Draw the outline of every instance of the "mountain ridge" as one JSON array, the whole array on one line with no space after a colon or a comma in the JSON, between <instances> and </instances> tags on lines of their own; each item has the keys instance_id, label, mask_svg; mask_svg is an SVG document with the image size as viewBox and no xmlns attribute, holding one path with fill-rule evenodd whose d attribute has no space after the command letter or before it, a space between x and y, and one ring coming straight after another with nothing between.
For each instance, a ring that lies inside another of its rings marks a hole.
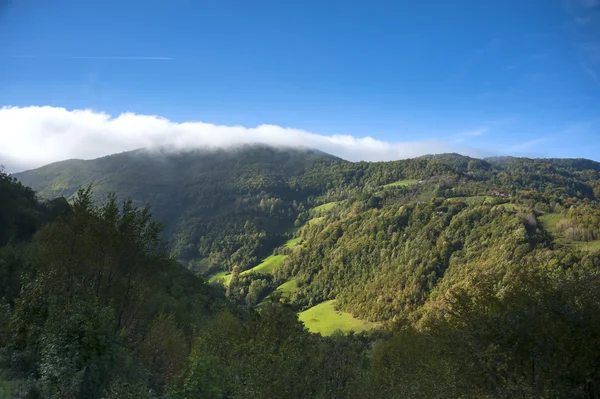
<instances>
[{"instance_id":1,"label":"mountain ridge","mask_svg":"<svg viewBox=\"0 0 600 399\"><path fill-rule=\"evenodd\" d=\"M546 160L511 158L491 162L454 153L430 155L410 159L385 162L349 162L317 150L281 148L261 145L245 145L232 150L220 149L180 152L163 149L156 151L138 150L111 155L92 160L67 160L13 175L26 185L35 189L43 198L72 197L78 189L92 184L95 202L103 202L112 191L120 198L131 198L136 206L151 205L156 218L165 224L164 237L170 241L174 256L197 270L228 269L236 264L246 269L255 265L275 247L290 238L289 232L307 210L329 200L347 199L350 192L372 191L371 201L379 202L378 187L405 179L427 180L427 185L404 189L412 192L416 199L425 199L435 196L457 196L488 192L495 189L512 190L529 188L595 199L594 188L585 182L594 178L600 165L592 161ZM582 166L594 168L586 172L576 169Z\"/></svg>"},{"instance_id":2,"label":"mountain ridge","mask_svg":"<svg viewBox=\"0 0 600 399\"><path fill-rule=\"evenodd\" d=\"M194 368L183 383L205 384L204 371L227 370L219 375L244 375L247 381L256 381L257 360L278 358L277 373L293 357L276 343L289 336L295 352L305 354L320 341L319 352L352 355L354 360L332 362L350 370L354 397L379 397L377 387L390 384L403 396L409 386L424 397L436 396L442 383L448 396L506 397L507 390L532 397L575 397L597 377L600 264L600 176L596 163L568 160L506 159L496 162L450 154L379 163L354 163L313 154L253 147L236 153L182 153L173 155L121 154L85 163L74 161L31 172L30 180L49 192L68 193L94 182L94 199L88 189L79 192L71 217L61 216L34 235L30 258L62 278L50 297L68 301L61 287L70 287L70 267L85 272L81 291L93 305L96 296L86 288L106 279L110 289L114 264L147 280L147 287L161 287L147 316L159 318L155 328L140 324L140 332L151 328L156 338L177 335L179 327L155 314L174 309L160 305L163 299L177 307L176 320L184 321L185 337L196 337L193 352L181 351ZM113 191L121 201L130 197L137 204L151 203L156 216L167 224L164 237L170 241L170 254L163 253L172 277L163 281L149 253L136 252L147 236L155 247L159 227L149 222L149 213L126 200L119 211ZM9 248L0 251L0 269L9 264L8 277L18 283L23 269L12 267L11 235L29 238L36 226L26 222L31 211L51 217L67 203L59 201L46 211L25 206L8 231ZM248 313L221 313L208 325L187 308L190 296L200 292L200 305L219 293ZM339 328L363 333L325 337L308 334L307 329L329 335ZM42 273L36 285L25 285L25 295L35 295L47 280ZM84 231L79 259L73 263L71 245ZM120 327L120 302L107 299ZM221 393L227 391L231 382L210 378ZM124 277L112 297L128 296ZM62 334L64 323L45 325L46 331ZM233 382L231 386L244 398L249 386ZM5 213L9 220L20 203L10 201ZM131 251L148 259L138 264L130 264ZM14 318L39 314L16 307ZM276 397L287 396L289 382L303 372L297 371ZM149 234L137 238L135 223L140 223ZM273 349L264 356L257 355L255 346ZM14 283L7 292L15 299L20 287ZM427 371L427 377L415 377L414 367ZM143 348L155 348L154 341L139 341ZM198 385L191 385L188 392L180 397L192 397ZM210 289L197 275L211 276ZM28 328L36 328L37 319L25 319ZM36 198L32 190L24 190L27 201ZM312 397L312 386L297 397ZM23 304L35 307L37 302L24 297ZM130 239L129 245L121 245L121 233ZM527 395L542 388L547 395ZM21 186L6 178L18 193ZM177 270L182 264L196 273ZM185 281L190 292L181 297ZM38 255L39 244L49 252ZM325 371L337 366L326 363Z\"/></svg>"}]
</instances>

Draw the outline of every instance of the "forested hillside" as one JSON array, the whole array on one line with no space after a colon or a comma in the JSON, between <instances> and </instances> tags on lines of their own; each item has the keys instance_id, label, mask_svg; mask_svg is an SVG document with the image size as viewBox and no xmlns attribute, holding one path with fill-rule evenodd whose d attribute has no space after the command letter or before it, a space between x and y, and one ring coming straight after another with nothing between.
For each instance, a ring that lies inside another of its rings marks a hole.
<instances>
[{"instance_id":1,"label":"forested hillside","mask_svg":"<svg viewBox=\"0 0 600 399\"><path fill-rule=\"evenodd\" d=\"M150 204L157 219L164 223L166 236L172 243L173 255L197 269L230 268L234 264L247 269L284 239L289 226L293 224L301 202L306 202L308 196L322 192L320 187L307 187L292 183L294 178L313 168L328 168L336 159L328 155L312 151L290 151L259 147L233 151L212 151L181 153L138 151L114 155L91 161L70 160L16 175L21 182L35 188L44 199L59 196L71 198L79 188L92 184L95 201L104 201L109 193L114 192L121 198L131 198L138 207Z\"/></svg>"},{"instance_id":2,"label":"forested hillside","mask_svg":"<svg viewBox=\"0 0 600 399\"><path fill-rule=\"evenodd\" d=\"M342 199L403 179L427 179L429 184L416 195L424 199L433 196L460 196L486 193L492 188L503 190L535 189L546 194L594 199L600 192L598 164L590 161L572 160L538 160L511 158L494 159L489 162L451 154L384 163L350 163L320 152L254 146L228 150L201 151L174 153L166 150L149 152L142 150L114 155L90 161L76 160L65 161L15 175L22 183L35 189L42 198L51 199L60 196L70 199L79 188L92 184L95 201L102 201L113 191L121 198L131 198L138 207L150 204L157 219L165 224L165 236L171 244L172 254L195 270L203 272L220 269L229 270L235 265L244 270L251 267L290 237L290 230L299 215L323 201Z\"/></svg>"},{"instance_id":3,"label":"forested hillside","mask_svg":"<svg viewBox=\"0 0 600 399\"><path fill-rule=\"evenodd\" d=\"M40 199L65 195L73 205L59 199L48 203L38 201L32 191L4 175L8 195L1 197L6 225L2 263L13 281L6 285L3 335L7 336L1 358L9 380L48 397L77 386L73 397L123 397L125 390L135 397L201 398L292 397L352 398L599 397L600 391L600 164L589 160L502 158L484 160L448 154L392 162L352 163L319 152L244 146L236 150L178 153L136 151L89 161L66 161L16 175L19 180L39 191ZM91 334L85 322L68 336L61 333L52 320L71 323L76 314L90 315L109 331L118 331L117 338L93 338L123 355L141 375L116 368L124 377L116 378L102 348L83 356L81 347L58 353L58 346ZM321 336L305 329L330 333L336 328L364 331L360 334ZM134 206L148 203L165 228L163 236L147 210ZM112 192L120 199L132 198L120 207Z\"/></svg>"}]
</instances>

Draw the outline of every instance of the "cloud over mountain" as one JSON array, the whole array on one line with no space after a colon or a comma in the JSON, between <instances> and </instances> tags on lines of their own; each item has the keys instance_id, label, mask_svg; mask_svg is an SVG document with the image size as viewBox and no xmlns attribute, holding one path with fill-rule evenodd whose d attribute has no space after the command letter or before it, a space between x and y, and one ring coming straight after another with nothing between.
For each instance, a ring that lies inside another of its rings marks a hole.
<instances>
[{"instance_id":1,"label":"cloud over mountain","mask_svg":"<svg viewBox=\"0 0 600 399\"><path fill-rule=\"evenodd\" d=\"M110 154L144 147L149 148L167 146L176 150L187 150L203 148L226 148L246 144L267 144L277 146L315 148L351 161L371 161L392 160L458 150L439 140L400 142L387 142L368 137L356 137L349 135L321 135L297 129L271 125L260 125L256 127L226 126L194 121L178 123L157 116L124 113L114 117L105 113L88 110L68 110L64 108L44 106L6 107L0 109L0 163L4 163L10 169L15 170L40 166L52 162L72 158L90 159Z\"/></svg>"}]
</instances>

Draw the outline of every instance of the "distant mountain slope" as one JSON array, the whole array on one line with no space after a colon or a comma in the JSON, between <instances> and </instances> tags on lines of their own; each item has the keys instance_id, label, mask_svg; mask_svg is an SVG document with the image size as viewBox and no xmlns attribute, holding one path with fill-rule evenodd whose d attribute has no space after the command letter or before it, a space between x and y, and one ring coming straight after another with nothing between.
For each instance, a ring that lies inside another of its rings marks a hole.
<instances>
[{"instance_id":1,"label":"distant mountain slope","mask_svg":"<svg viewBox=\"0 0 600 399\"><path fill-rule=\"evenodd\" d=\"M322 203L352 198L381 206L398 201L398 194L406 200L426 200L432 197L456 197L486 194L493 189L509 191L533 189L550 194L592 199L600 195L598 185L600 164L585 160L535 160L524 158L509 158L482 160L454 154L443 154L390 162L348 162L319 151L275 148L264 146L243 146L236 149L181 152L140 150L113 155L93 160L70 160L56 163L14 175L25 185L31 187L46 199L64 196L68 199L80 188L92 184L96 201L102 201L113 191L121 199L132 198L135 205L151 204L154 216L165 224L165 237L171 242L173 255L203 273L215 269L230 270L235 264L243 270L252 267L290 237L292 227L302 222L308 209ZM380 193L379 187L404 179L414 179L427 183Z\"/></svg>"},{"instance_id":2,"label":"distant mountain slope","mask_svg":"<svg viewBox=\"0 0 600 399\"><path fill-rule=\"evenodd\" d=\"M581 158L539 158L535 159L505 156L507 157L494 157L486 158L485 160L493 165L505 168L517 168L523 166L553 168L551 169L565 173L578 173L586 171L593 171L600 172L600 163L592 160Z\"/></svg>"},{"instance_id":3,"label":"distant mountain slope","mask_svg":"<svg viewBox=\"0 0 600 399\"><path fill-rule=\"evenodd\" d=\"M165 223L167 237L173 240L175 255L183 260L209 259L210 263L227 267L232 262L245 267L251 266L281 240L296 218L298 202L305 201L308 195L320 193L326 186L325 182L307 187L300 182L293 182L296 177L310 174L310 169L320 169L346 162L318 151L278 149L260 146L247 146L234 150L224 150L181 152L160 151L152 152L141 150L113 155L89 161L71 160L56 163L14 175L25 185L35 188L42 197L49 198L64 196L69 199L80 188L92 184L95 201L103 201L110 192L115 192L119 198L132 198L136 205L151 204L155 217Z\"/></svg>"}]
</instances>

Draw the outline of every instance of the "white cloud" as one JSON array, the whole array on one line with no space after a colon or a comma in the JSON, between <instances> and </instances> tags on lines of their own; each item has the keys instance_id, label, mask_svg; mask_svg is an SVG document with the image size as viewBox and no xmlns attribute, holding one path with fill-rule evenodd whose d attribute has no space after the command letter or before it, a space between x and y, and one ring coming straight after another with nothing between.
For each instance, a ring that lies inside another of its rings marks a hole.
<instances>
[{"instance_id":1,"label":"white cloud","mask_svg":"<svg viewBox=\"0 0 600 399\"><path fill-rule=\"evenodd\" d=\"M225 126L193 121L176 123L157 116L126 113L113 117L105 113L88 110L68 110L64 108L31 106L27 107L5 107L0 109L0 161L13 171L39 166L56 161L73 158L91 159L110 154L144 147L151 148L167 146L177 150L188 150L202 148L225 148L243 144L257 143L278 146L315 148L351 161L375 161L400 159L435 153L454 151L474 155L472 150L465 148L451 148L443 141L433 140L406 142L387 142L368 137L354 137L350 135L320 135L297 129L270 125L262 125L250 128L241 126ZM470 137L483 133L484 129L472 131Z\"/></svg>"}]
</instances>

